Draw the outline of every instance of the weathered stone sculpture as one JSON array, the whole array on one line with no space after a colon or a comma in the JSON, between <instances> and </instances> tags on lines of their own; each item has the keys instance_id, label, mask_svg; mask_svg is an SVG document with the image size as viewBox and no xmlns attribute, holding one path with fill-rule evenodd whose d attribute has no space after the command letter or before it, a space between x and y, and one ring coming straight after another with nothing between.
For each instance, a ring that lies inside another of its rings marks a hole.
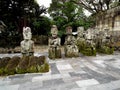
<instances>
[{"instance_id":1,"label":"weathered stone sculpture","mask_svg":"<svg viewBox=\"0 0 120 90\"><path fill-rule=\"evenodd\" d=\"M70 26L69 25L66 29L66 33L67 35L65 39L65 44L64 42L65 46L65 49L64 47L65 52L65 56L68 57L75 57L79 56L79 51L77 46L76 45L76 40L74 36L72 36L72 27Z\"/></svg>"},{"instance_id":2,"label":"weathered stone sculpture","mask_svg":"<svg viewBox=\"0 0 120 90\"><path fill-rule=\"evenodd\" d=\"M85 49L81 52L85 55L90 56L95 56L96 55L96 51L95 44L93 41L92 34L89 29L88 31L87 29L85 36Z\"/></svg>"},{"instance_id":3,"label":"weathered stone sculpture","mask_svg":"<svg viewBox=\"0 0 120 90\"><path fill-rule=\"evenodd\" d=\"M85 48L85 44L84 31L84 27L78 27L77 30L77 38L76 45L78 46L79 50L79 52L82 52Z\"/></svg>"},{"instance_id":4,"label":"weathered stone sculpture","mask_svg":"<svg viewBox=\"0 0 120 90\"><path fill-rule=\"evenodd\" d=\"M34 42L32 40L31 41L32 35L30 27L23 27L23 37L24 39L25 40L21 41L21 52L23 56L29 56L33 55L34 51Z\"/></svg>"},{"instance_id":5,"label":"weathered stone sculpture","mask_svg":"<svg viewBox=\"0 0 120 90\"><path fill-rule=\"evenodd\" d=\"M104 30L103 35L101 37L101 46L100 44L98 49L97 47L97 51L101 53L110 54L112 54L114 50L113 46L112 45L113 42L111 37L108 33L109 29L107 28L105 29Z\"/></svg>"},{"instance_id":6,"label":"weathered stone sculpture","mask_svg":"<svg viewBox=\"0 0 120 90\"><path fill-rule=\"evenodd\" d=\"M48 42L49 46L49 57L50 59L61 58L61 47L60 49L61 43L61 39L57 36L58 32L57 26L56 25L52 25L51 32L52 36L50 37Z\"/></svg>"}]
</instances>

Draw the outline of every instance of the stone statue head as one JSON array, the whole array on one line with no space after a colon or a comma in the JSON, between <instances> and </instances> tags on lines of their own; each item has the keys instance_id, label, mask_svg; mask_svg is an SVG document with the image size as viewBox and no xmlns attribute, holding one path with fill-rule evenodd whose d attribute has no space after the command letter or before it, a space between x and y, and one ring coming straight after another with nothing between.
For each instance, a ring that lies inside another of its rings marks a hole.
<instances>
[{"instance_id":1,"label":"stone statue head","mask_svg":"<svg viewBox=\"0 0 120 90\"><path fill-rule=\"evenodd\" d=\"M67 27L66 28L66 34L68 35L72 35L72 28L73 27L69 26Z\"/></svg>"},{"instance_id":2,"label":"stone statue head","mask_svg":"<svg viewBox=\"0 0 120 90\"><path fill-rule=\"evenodd\" d=\"M84 28L85 27L77 27L77 32L79 37L82 37L83 36Z\"/></svg>"},{"instance_id":3,"label":"stone statue head","mask_svg":"<svg viewBox=\"0 0 120 90\"><path fill-rule=\"evenodd\" d=\"M58 33L58 29L56 25L52 25L51 30L52 37L56 37Z\"/></svg>"},{"instance_id":4,"label":"stone statue head","mask_svg":"<svg viewBox=\"0 0 120 90\"><path fill-rule=\"evenodd\" d=\"M24 40L30 40L32 38L31 29L30 27L23 27L23 36Z\"/></svg>"}]
</instances>

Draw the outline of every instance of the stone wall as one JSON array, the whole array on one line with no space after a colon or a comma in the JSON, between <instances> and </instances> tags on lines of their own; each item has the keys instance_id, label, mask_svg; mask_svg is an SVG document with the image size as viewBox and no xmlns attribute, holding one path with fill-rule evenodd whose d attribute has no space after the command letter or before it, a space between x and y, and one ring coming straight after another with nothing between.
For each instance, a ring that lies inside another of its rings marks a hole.
<instances>
[{"instance_id":1,"label":"stone wall","mask_svg":"<svg viewBox=\"0 0 120 90\"><path fill-rule=\"evenodd\" d=\"M116 7L111 9L104 12L99 13L96 17L96 26L95 27L99 28L100 31L104 30L106 27L106 25L109 29L109 31L120 31L120 6L118 6Z\"/></svg>"}]
</instances>

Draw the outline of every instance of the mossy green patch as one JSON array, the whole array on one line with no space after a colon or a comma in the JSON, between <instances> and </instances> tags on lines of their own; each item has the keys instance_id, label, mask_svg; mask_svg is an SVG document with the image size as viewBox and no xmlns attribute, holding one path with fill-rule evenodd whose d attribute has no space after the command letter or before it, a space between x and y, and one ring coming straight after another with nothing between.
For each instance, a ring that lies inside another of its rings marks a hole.
<instances>
[{"instance_id":1,"label":"mossy green patch","mask_svg":"<svg viewBox=\"0 0 120 90\"><path fill-rule=\"evenodd\" d=\"M96 56L96 49L90 48L85 48L85 49L81 51L81 53L87 56Z\"/></svg>"},{"instance_id":2,"label":"mossy green patch","mask_svg":"<svg viewBox=\"0 0 120 90\"><path fill-rule=\"evenodd\" d=\"M10 59L12 60L10 60L5 68L5 73L9 75L12 75L16 73L16 68L20 61L20 57L15 56Z\"/></svg>"},{"instance_id":3,"label":"mossy green patch","mask_svg":"<svg viewBox=\"0 0 120 90\"><path fill-rule=\"evenodd\" d=\"M5 74L5 70L4 72L6 66L10 60L12 58L8 57L2 57L4 58L0 58L0 75L4 75Z\"/></svg>"},{"instance_id":4,"label":"mossy green patch","mask_svg":"<svg viewBox=\"0 0 120 90\"><path fill-rule=\"evenodd\" d=\"M28 72L32 73L35 72L33 73L37 72L37 63L38 57L30 56L29 59L29 64L27 70Z\"/></svg>"},{"instance_id":5,"label":"mossy green patch","mask_svg":"<svg viewBox=\"0 0 120 90\"><path fill-rule=\"evenodd\" d=\"M114 52L114 48L113 47L103 46L101 48L97 49L97 52L105 54L113 54Z\"/></svg>"},{"instance_id":6,"label":"mossy green patch","mask_svg":"<svg viewBox=\"0 0 120 90\"><path fill-rule=\"evenodd\" d=\"M9 75L18 74L31 73L42 72L42 73L50 71L49 70L49 65L46 61L46 57L44 56L37 57L35 56L25 56L21 58L16 56L12 58L5 57L7 58L2 58L2 60L0 60L0 75Z\"/></svg>"},{"instance_id":7,"label":"mossy green patch","mask_svg":"<svg viewBox=\"0 0 120 90\"><path fill-rule=\"evenodd\" d=\"M29 63L29 56L26 56L22 57L20 62L18 66L16 68L16 72L20 74L27 73L29 71L27 71Z\"/></svg>"}]
</instances>

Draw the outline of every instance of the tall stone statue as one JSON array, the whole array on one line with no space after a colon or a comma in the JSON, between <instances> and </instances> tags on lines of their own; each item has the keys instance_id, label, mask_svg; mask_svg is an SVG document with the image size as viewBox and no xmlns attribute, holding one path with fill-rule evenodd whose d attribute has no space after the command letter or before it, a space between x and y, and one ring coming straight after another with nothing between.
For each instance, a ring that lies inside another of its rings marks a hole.
<instances>
[{"instance_id":1,"label":"tall stone statue","mask_svg":"<svg viewBox=\"0 0 120 90\"><path fill-rule=\"evenodd\" d=\"M96 55L96 51L95 44L93 41L93 37L91 31L91 29L88 29L85 34L84 36L85 38L84 46L83 46L81 51L80 52L85 55L90 56L95 56Z\"/></svg>"},{"instance_id":2,"label":"tall stone statue","mask_svg":"<svg viewBox=\"0 0 120 90\"><path fill-rule=\"evenodd\" d=\"M23 27L23 39L25 40L21 41L21 52L23 56L29 56L33 55L34 51L34 43L31 39L32 37L31 28L29 27Z\"/></svg>"},{"instance_id":3,"label":"tall stone statue","mask_svg":"<svg viewBox=\"0 0 120 90\"><path fill-rule=\"evenodd\" d=\"M65 39L65 44L64 42L65 48L64 47L65 52L65 56L68 57L75 57L79 56L79 51L77 46L76 45L76 39L75 38L72 34L72 27L70 26L69 25L66 29L66 33L67 35Z\"/></svg>"},{"instance_id":4,"label":"tall stone statue","mask_svg":"<svg viewBox=\"0 0 120 90\"><path fill-rule=\"evenodd\" d=\"M76 44L78 47L79 48L79 52L83 52L81 51L84 50L85 46L85 42L84 31L84 27L78 27L77 30L77 39Z\"/></svg>"},{"instance_id":5,"label":"tall stone statue","mask_svg":"<svg viewBox=\"0 0 120 90\"><path fill-rule=\"evenodd\" d=\"M98 50L98 52L106 54L113 54L114 50L113 44L113 40L111 36L108 34L109 30L110 29L106 26L104 29L103 33L101 37L101 44Z\"/></svg>"},{"instance_id":6,"label":"tall stone statue","mask_svg":"<svg viewBox=\"0 0 120 90\"><path fill-rule=\"evenodd\" d=\"M61 44L61 40L58 36L58 30L56 25L52 25L51 30L51 34L53 35L49 38L48 42L49 46L49 51L48 49L49 53L49 57L50 59L61 58L61 46L60 48Z\"/></svg>"}]
</instances>

